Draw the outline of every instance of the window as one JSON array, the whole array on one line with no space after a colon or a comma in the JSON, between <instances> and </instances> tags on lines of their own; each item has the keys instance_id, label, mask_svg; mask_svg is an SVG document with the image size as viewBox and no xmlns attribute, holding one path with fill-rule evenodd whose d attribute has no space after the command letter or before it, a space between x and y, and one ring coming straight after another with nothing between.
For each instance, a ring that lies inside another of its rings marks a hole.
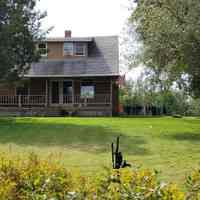
<instances>
[{"instance_id":1,"label":"window","mask_svg":"<svg viewBox=\"0 0 200 200\"><path fill-rule=\"evenodd\" d=\"M85 54L85 44L83 43L76 43L75 46L75 50L74 54L78 56L84 56Z\"/></svg>"},{"instance_id":2,"label":"window","mask_svg":"<svg viewBox=\"0 0 200 200\"><path fill-rule=\"evenodd\" d=\"M42 57L47 57L47 50L48 52L47 47L47 43L39 43L38 46L39 51Z\"/></svg>"},{"instance_id":3,"label":"window","mask_svg":"<svg viewBox=\"0 0 200 200\"><path fill-rule=\"evenodd\" d=\"M64 55L71 56L75 55L76 56L85 56L86 52L86 44L84 43L77 43L69 42L65 42L64 45Z\"/></svg>"},{"instance_id":4,"label":"window","mask_svg":"<svg viewBox=\"0 0 200 200\"><path fill-rule=\"evenodd\" d=\"M29 94L29 90L27 86L23 86L25 87L17 87L16 90L16 95L24 95L24 96Z\"/></svg>"},{"instance_id":5,"label":"window","mask_svg":"<svg viewBox=\"0 0 200 200\"><path fill-rule=\"evenodd\" d=\"M94 98L95 94L95 86L93 84L89 83L85 82L87 83L82 83L81 86L81 98Z\"/></svg>"},{"instance_id":6,"label":"window","mask_svg":"<svg viewBox=\"0 0 200 200\"><path fill-rule=\"evenodd\" d=\"M73 43L71 42L65 42L64 45L64 55L73 55Z\"/></svg>"},{"instance_id":7,"label":"window","mask_svg":"<svg viewBox=\"0 0 200 200\"><path fill-rule=\"evenodd\" d=\"M63 84L63 95L70 96L72 96L73 90L72 86L72 82L70 81L64 81Z\"/></svg>"}]
</instances>

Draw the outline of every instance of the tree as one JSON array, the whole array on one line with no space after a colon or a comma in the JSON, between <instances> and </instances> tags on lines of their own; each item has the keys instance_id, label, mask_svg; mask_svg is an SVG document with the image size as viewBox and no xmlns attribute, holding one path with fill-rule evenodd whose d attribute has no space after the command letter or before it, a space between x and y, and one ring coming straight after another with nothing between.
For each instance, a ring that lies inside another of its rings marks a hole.
<instances>
[{"instance_id":1,"label":"tree","mask_svg":"<svg viewBox=\"0 0 200 200\"><path fill-rule=\"evenodd\" d=\"M187 114L190 115L196 116L200 116L200 99L191 99L189 103L190 103L189 110L188 108Z\"/></svg>"},{"instance_id":2,"label":"tree","mask_svg":"<svg viewBox=\"0 0 200 200\"><path fill-rule=\"evenodd\" d=\"M197 110L199 100L197 101L188 96L183 90L174 89L170 88L169 90L161 90L153 85L151 85L151 80L147 77L141 77L137 80L133 81L126 81L124 86L120 92L120 100L125 109L128 114L132 114L157 115L170 115L177 114L186 115L190 113L199 113L198 108Z\"/></svg>"},{"instance_id":3,"label":"tree","mask_svg":"<svg viewBox=\"0 0 200 200\"><path fill-rule=\"evenodd\" d=\"M26 72L29 68L31 63L36 61L40 58L39 53L36 48L35 41L39 41L45 36L45 32L42 32L41 27L41 21L46 15L46 13L41 13L40 11L36 11L36 0L1 0L0 3L0 82L6 82L15 81L21 79Z\"/></svg>"},{"instance_id":4,"label":"tree","mask_svg":"<svg viewBox=\"0 0 200 200\"><path fill-rule=\"evenodd\" d=\"M138 0L136 9L133 12L130 18L130 26L134 26L138 35L138 39L142 42L142 50L138 56L140 62L141 62L155 73L158 81L163 79L167 81L169 85L173 85L175 81L180 88L188 86L186 87L191 90L191 94L197 97L200 96L200 64L199 60L200 50L200 4L199 0Z\"/></svg>"}]
</instances>

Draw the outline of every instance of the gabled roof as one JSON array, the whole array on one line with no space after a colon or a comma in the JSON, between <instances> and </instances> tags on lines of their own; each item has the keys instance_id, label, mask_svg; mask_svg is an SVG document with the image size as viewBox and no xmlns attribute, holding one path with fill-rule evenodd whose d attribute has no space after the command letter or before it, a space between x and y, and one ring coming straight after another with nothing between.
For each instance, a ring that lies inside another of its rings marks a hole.
<instances>
[{"instance_id":1,"label":"gabled roof","mask_svg":"<svg viewBox=\"0 0 200 200\"><path fill-rule=\"evenodd\" d=\"M119 76L119 61L118 40L118 36L108 36L106 37L96 37L92 38L92 42L88 43L88 57L72 58L65 59L61 60L49 60L51 59L42 60L38 63L33 63L26 77L72 77L95 76ZM82 40L84 38L81 38L81 42Z\"/></svg>"}]
</instances>

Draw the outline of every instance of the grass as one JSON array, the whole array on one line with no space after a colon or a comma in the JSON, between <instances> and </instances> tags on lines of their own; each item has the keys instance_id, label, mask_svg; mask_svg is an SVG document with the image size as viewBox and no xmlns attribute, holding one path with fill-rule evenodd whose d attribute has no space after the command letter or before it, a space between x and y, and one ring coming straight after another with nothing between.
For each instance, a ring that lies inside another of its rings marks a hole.
<instances>
[{"instance_id":1,"label":"grass","mask_svg":"<svg viewBox=\"0 0 200 200\"><path fill-rule=\"evenodd\" d=\"M193 168L199 167L200 161L200 118L186 118L178 119L166 117L164 118L0 118L0 150L2 153L23 156L33 151L43 157L49 156L53 158L58 158L70 169L74 168L78 169L82 172L92 174L96 172L104 166L111 166L110 143L115 140L116 136L121 135L121 149L127 160L135 166L146 168L155 169L160 172L161 179L181 183L185 180L185 176L192 171Z\"/></svg>"}]
</instances>

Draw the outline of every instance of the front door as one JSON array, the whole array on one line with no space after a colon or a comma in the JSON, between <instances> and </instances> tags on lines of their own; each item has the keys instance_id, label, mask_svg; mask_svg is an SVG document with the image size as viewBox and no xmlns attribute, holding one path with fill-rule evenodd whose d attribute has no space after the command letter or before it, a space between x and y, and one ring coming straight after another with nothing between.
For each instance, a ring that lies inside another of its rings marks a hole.
<instances>
[{"instance_id":1,"label":"front door","mask_svg":"<svg viewBox=\"0 0 200 200\"><path fill-rule=\"evenodd\" d=\"M72 81L63 81L63 85L62 83L63 89L63 103L66 104L71 104L73 100L72 101L73 97L72 98L73 94L73 88Z\"/></svg>"},{"instance_id":2,"label":"front door","mask_svg":"<svg viewBox=\"0 0 200 200\"><path fill-rule=\"evenodd\" d=\"M54 104L59 104L60 100L59 96L60 92L59 91L59 81L52 81L51 84L51 103Z\"/></svg>"},{"instance_id":3,"label":"front door","mask_svg":"<svg viewBox=\"0 0 200 200\"><path fill-rule=\"evenodd\" d=\"M51 81L51 104L57 105L60 104L60 105L65 104L71 104L73 100L73 86L72 81L64 80L54 80L56 81Z\"/></svg>"}]
</instances>

